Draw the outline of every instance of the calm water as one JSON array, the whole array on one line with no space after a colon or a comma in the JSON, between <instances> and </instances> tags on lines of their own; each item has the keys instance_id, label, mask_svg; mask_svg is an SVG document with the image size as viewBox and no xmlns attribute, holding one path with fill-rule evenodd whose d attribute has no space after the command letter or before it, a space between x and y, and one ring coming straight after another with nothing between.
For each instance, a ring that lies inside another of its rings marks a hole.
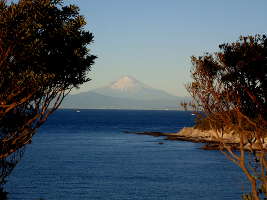
<instances>
[{"instance_id":1,"label":"calm water","mask_svg":"<svg viewBox=\"0 0 267 200\"><path fill-rule=\"evenodd\" d=\"M28 146L24 156L9 178L5 189L9 192L9 199L25 199L68 200L98 199L105 200L147 199L145 200L171 199L175 200L208 199L240 199L245 180L238 168L224 157L219 151L204 151L199 149L200 144L187 142L167 141L160 137L155 137L122 133L125 131L152 131L175 132L183 127L192 125L193 117L190 113L174 111L137 111L115 110L82 110L78 112L71 110L59 110L51 117L34 138L32 144ZM161 146L160 142L165 142Z\"/></svg>"}]
</instances>

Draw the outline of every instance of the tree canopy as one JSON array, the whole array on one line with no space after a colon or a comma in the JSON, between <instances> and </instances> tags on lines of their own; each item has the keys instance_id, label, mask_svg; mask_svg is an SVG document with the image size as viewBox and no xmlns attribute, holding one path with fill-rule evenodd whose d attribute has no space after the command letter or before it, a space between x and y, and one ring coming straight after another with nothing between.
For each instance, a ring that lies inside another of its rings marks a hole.
<instances>
[{"instance_id":1,"label":"tree canopy","mask_svg":"<svg viewBox=\"0 0 267 200\"><path fill-rule=\"evenodd\" d=\"M193 108L203 113L199 123L220 133L229 133L237 135L240 140L239 148L240 154L233 152L231 148L222 142L222 150L228 158L238 165L243 171L252 185L252 199L260 199L258 194L263 193L267 194L267 165L265 151L267 147L265 142L267 135L267 39L266 35L257 35L253 36L242 37L236 42L219 45L220 51L212 54L207 53L203 56L197 57L192 56L192 77L193 81L187 85L187 89L195 101L191 105ZM249 147L251 154L257 165L253 164L255 168L246 159L246 155L244 151L245 146ZM254 148L258 148L256 152ZM227 152L223 151L225 148Z\"/></svg>"},{"instance_id":2,"label":"tree canopy","mask_svg":"<svg viewBox=\"0 0 267 200\"><path fill-rule=\"evenodd\" d=\"M0 148L1 152L0 157L4 158L31 141L31 136L35 133L35 129L41 125L53 111L57 109L64 98L72 89L90 80L87 73L90 71L96 57L90 53L87 46L93 42L93 34L83 28L86 24L84 17L79 14L79 8L73 5L64 5L62 0L20 0L16 3L8 3L4 0L0 0L0 137Z\"/></svg>"},{"instance_id":3,"label":"tree canopy","mask_svg":"<svg viewBox=\"0 0 267 200\"><path fill-rule=\"evenodd\" d=\"M192 75L193 81L187 85L187 89L194 99L197 107L207 115L210 116L215 116L216 120L221 115L221 121L224 122L224 126L237 125L236 117L232 116L238 114L242 119L243 125L247 125L251 128L261 127L262 132L266 128L267 112L267 106L266 102L267 98L267 40L265 35L257 35L255 36L241 37L239 41L229 44L224 44L219 46L220 52L212 54L207 53L203 56L198 57L192 57L192 62L193 66L192 71Z\"/></svg>"}]
</instances>

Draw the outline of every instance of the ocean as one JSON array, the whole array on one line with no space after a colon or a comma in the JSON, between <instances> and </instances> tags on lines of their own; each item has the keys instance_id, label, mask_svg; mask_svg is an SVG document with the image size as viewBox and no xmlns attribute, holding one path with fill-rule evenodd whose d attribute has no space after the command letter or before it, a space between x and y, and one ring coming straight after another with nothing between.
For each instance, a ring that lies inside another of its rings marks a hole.
<instances>
[{"instance_id":1,"label":"ocean","mask_svg":"<svg viewBox=\"0 0 267 200\"><path fill-rule=\"evenodd\" d=\"M218 151L206 151L200 149L201 144L179 141L168 141L161 137L155 137L144 135L126 134L125 131L136 132L148 131L171 132L176 132L184 127L194 125L194 117L190 112L178 111L163 111L149 110L145 111L131 110L78 110L58 110L47 121L34 137L32 143L27 146L23 157L9 177L5 189L8 193L9 200L92 200L189 200L193 199L202 200L211 200L240 199L246 185L246 180L239 168Z\"/></svg>"}]
</instances>

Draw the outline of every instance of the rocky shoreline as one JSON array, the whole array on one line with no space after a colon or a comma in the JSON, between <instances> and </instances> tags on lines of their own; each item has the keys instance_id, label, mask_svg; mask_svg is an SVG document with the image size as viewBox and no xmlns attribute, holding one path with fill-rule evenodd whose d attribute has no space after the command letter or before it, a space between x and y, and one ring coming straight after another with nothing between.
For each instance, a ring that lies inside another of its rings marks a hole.
<instances>
[{"instance_id":1,"label":"rocky shoreline","mask_svg":"<svg viewBox=\"0 0 267 200\"><path fill-rule=\"evenodd\" d=\"M212 130L206 131L199 130L192 127L186 127L175 133L151 132L131 132L125 131L125 133L132 134L144 135L148 135L156 137L166 137L163 139L168 140L170 140L185 141L197 143L201 143L205 144L201 147L201 149L208 150L220 150L221 148L221 141L223 141L224 145L230 146L232 150L238 150L239 148L239 141L238 136L231 134L226 134L222 136L220 135L216 132ZM256 145L255 147L254 145L253 149L257 149ZM248 145L245 149L249 149ZM159 143L162 144L162 142Z\"/></svg>"}]
</instances>

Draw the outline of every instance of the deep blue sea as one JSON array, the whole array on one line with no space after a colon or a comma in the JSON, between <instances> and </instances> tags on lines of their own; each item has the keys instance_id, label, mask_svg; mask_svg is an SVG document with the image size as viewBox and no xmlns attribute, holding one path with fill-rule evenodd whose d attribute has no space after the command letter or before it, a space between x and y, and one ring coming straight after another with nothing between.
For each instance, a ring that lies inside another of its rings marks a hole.
<instances>
[{"instance_id":1,"label":"deep blue sea","mask_svg":"<svg viewBox=\"0 0 267 200\"><path fill-rule=\"evenodd\" d=\"M81 110L77 112L73 110L58 110L37 133L34 137L32 144L27 146L25 154L8 179L5 189L9 194L9 200L29 200L33 199L56 200L161 200L210 200L241 199L242 189L245 185L245 179L238 167L226 159L224 155L217 151L206 151L199 149L200 144L178 141L168 141L161 137L155 137L143 135L127 134L123 131L149 131L176 132L186 126L191 126L194 122L193 117L190 112L174 111L147 111L125 110Z\"/></svg>"}]
</instances>

